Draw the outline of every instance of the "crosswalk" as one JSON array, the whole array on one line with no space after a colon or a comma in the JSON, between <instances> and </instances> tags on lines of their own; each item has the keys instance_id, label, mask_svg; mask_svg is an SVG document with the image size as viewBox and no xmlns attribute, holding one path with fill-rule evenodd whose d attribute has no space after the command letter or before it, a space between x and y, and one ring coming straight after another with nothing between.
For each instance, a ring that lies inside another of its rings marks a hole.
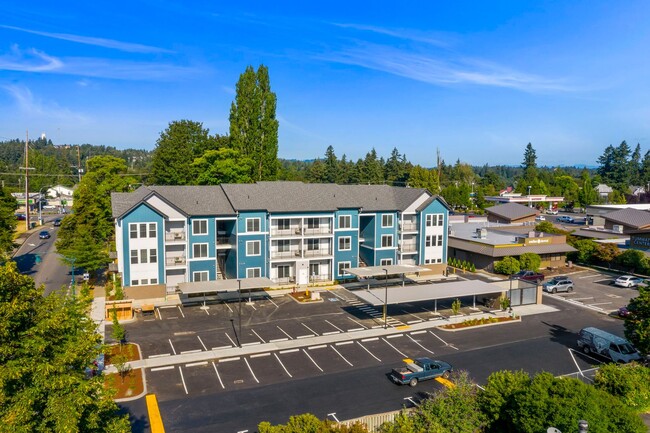
<instances>
[{"instance_id":1,"label":"crosswalk","mask_svg":"<svg viewBox=\"0 0 650 433\"><path fill-rule=\"evenodd\" d=\"M371 304L364 303L355 298L356 299L345 299L346 303L356 308L366 314L370 316L374 319L379 321L383 320L383 312L378 311L376 307L369 305ZM405 326L405 324L391 316L387 316L386 320L387 326L394 327Z\"/></svg>"}]
</instances>

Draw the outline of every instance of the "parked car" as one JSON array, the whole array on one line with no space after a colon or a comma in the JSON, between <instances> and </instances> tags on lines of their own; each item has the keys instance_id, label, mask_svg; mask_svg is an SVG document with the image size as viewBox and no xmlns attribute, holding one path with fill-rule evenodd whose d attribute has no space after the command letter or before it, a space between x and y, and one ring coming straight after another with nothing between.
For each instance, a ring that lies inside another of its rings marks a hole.
<instances>
[{"instance_id":1,"label":"parked car","mask_svg":"<svg viewBox=\"0 0 650 433\"><path fill-rule=\"evenodd\" d=\"M617 313L619 317L624 318L630 317L634 315L634 312L630 310L628 306L623 306L618 309Z\"/></svg>"},{"instance_id":2,"label":"parked car","mask_svg":"<svg viewBox=\"0 0 650 433\"><path fill-rule=\"evenodd\" d=\"M517 279L522 280L539 283L544 280L544 276L542 274L538 273L528 270L522 270L517 273L510 276L511 279Z\"/></svg>"},{"instance_id":3,"label":"parked car","mask_svg":"<svg viewBox=\"0 0 650 433\"><path fill-rule=\"evenodd\" d=\"M56 227L61 226L62 219L58 218L54 220L53 225L54 226Z\"/></svg>"},{"instance_id":4,"label":"parked car","mask_svg":"<svg viewBox=\"0 0 650 433\"><path fill-rule=\"evenodd\" d=\"M563 215L558 217L557 218L556 222L573 223L574 223L574 219L572 217Z\"/></svg>"},{"instance_id":5,"label":"parked car","mask_svg":"<svg viewBox=\"0 0 650 433\"><path fill-rule=\"evenodd\" d=\"M26 220L26 215L22 213L16 213L15 216L17 220L22 221Z\"/></svg>"},{"instance_id":6,"label":"parked car","mask_svg":"<svg viewBox=\"0 0 650 433\"><path fill-rule=\"evenodd\" d=\"M614 362L626 363L640 360L641 356L637 350L625 339L593 327L582 328L578 335L577 345L586 354L594 353L610 359Z\"/></svg>"},{"instance_id":7,"label":"parked car","mask_svg":"<svg viewBox=\"0 0 650 433\"><path fill-rule=\"evenodd\" d=\"M417 358L413 360L407 360L407 364L405 367L393 369L390 375L391 380L396 383L401 385L408 384L413 387L420 381L432 379L440 376L447 378L452 370L452 366L444 361L434 360L427 358Z\"/></svg>"},{"instance_id":8,"label":"parked car","mask_svg":"<svg viewBox=\"0 0 650 433\"><path fill-rule=\"evenodd\" d=\"M537 216L536 216L535 220L538 221L545 221L545 216L543 215L539 215Z\"/></svg>"},{"instance_id":9,"label":"parked car","mask_svg":"<svg viewBox=\"0 0 650 433\"><path fill-rule=\"evenodd\" d=\"M39 234L39 238L42 239L47 239L51 238L51 236L49 232L47 231L41 231Z\"/></svg>"},{"instance_id":10,"label":"parked car","mask_svg":"<svg viewBox=\"0 0 650 433\"><path fill-rule=\"evenodd\" d=\"M558 214L558 210L556 209L547 209L546 212L547 214L552 215L556 215Z\"/></svg>"},{"instance_id":11,"label":"parked car","mask_svg":"<svg viewBox=\"0 0 650 433\"><path fill-rule=\"evenodd\" d=\"M624 275L624 276L619 277L613 282L617 286L630 288L628 287L635 287L639 285L639 284L643 282L643 279L636 277L628 275Z\"/></svg>"},{"instance_id":12,"label":"parked car","mask_svg":"<svg viewBox=\"0 0 650 433\"><path fill-rule=\"evenodd\" d=\"M574 285L571 279L567 277L559 276L555 277L543 284L543 290L550 293L565 292L572 292L574 288Z\"/></svg>"}]
</instances>

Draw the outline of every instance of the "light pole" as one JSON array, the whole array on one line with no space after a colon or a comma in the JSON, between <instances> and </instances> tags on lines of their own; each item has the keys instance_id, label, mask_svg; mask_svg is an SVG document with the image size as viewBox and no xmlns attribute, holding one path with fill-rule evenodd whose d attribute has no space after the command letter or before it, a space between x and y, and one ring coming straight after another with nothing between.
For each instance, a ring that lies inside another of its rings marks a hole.
<instances>
[{"instance_id":1,"label":"light pole","mask_svg":"<svg viewBox=\"0 0 650 433\"><path fill-rule=\"evenodd\" d=\"M39 225L43 226L42 211L42 205L43 197L42 193L43 189L50 188L48 187L42 187L39 191Z\"/></svg>"},{"instance_id":2,"label":"light pole","mask_svg":"<svg viewBox=\"0 0 650 433\"><path fill-rule=\"evenodd\" d=\"M237 279L238 284L238 288L239 300L238 299L239 307L239 312L238 335L237 341L239 344L240 349L242 346L241 340L242 330L242 315L241 294L241 279Z\"/></svg>"},{"instance_id":3,"label":"light pole","mask_svg":"<svg viewBox=\"0 0 650 433\"><path fill-rule=\"evenodd\" d=\"M388 284L388 270L385 268L381 269L385 272L385 301L383 311L384 325L384 329L387 329L387 304Z\"/></svg>"},{"instance_id":4,"label":"light pole","mask_svg":"<svg viewBox=\"0 0 650 433\"><path fill-rule=\"evenodd\" d=\"M530 195L531 190L531 186L529 184L528 189L528 195L529 207L532 207L532 203Z\"/></svg>"}]
</instances>

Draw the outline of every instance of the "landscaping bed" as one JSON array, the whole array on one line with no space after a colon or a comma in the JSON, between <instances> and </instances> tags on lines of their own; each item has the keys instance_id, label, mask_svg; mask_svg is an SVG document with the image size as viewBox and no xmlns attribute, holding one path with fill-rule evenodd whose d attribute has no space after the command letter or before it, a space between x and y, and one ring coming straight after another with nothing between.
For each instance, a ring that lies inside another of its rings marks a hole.
<instances>
[{"instance_id":1,"label":"landscaping bed","mask_svg":"<svg viewBox=\"0 0 650 433\"><path fill-rule=\"evenodd\" d=\"M131 398L139 396L144 393L144 373L142 369L135 369L125 368L120 372L108 374L104 374L104 388L111 390L114 394L114 399L118 400ZM113 345L109 346L105 354L105 361L106 365L112 364L117 367L115 364L139 360L141 359L140 351L138 346L134 344L123 344L122 346L118 345Z\"/></svg>"},{"instance_id":2,"label":"landscaping bed","mask_svg":"<svg viewBox=\"0 0 650 433\"><path fill-rule=\"evenodd\" d=\"M312 291L308 292L304 291L300 291L298 292L294 292L289 294L294 300L300 303L313 303L322 302L321 298L316 299L312 299L311 296Z\"/></svg>"},{"instance_id":3,"label":"landscaping bed","mask_svg":"<svg viewBox=\"0 0 650 433\"><path fill-rule=\"evenodd\" d=\"M451 330L466 329L475 327L486 326L499 323L516 321L520 321L519 317L504 316L506 317L475 318L473 319L468 319L462 322L440 326L439 328Z\"/></svg>"}]
</instances>

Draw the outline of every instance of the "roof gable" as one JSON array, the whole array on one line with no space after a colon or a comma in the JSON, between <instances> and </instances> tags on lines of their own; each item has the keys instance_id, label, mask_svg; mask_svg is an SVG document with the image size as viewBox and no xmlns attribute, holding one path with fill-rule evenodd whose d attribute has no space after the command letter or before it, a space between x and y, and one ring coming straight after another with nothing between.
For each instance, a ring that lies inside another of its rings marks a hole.
<instances>
[{"instance_id":1,"label":"roof gable","mask_svg":"<svg viewBox=\"0 0 650 433\"><path fill-rule=\"evenodd\" d=\"M484 209L487 213L510 220L514 220L531 216L536 216L539 212L535 208L531 208L517 203L508 203L500 205L494 206Z\"/></svg>"},{"instance_id":2,"label":"roof gable","mask_svg":"<svg viewBox=\"0 0 650 433\"><path fill-rule=\"evenodd\" d=\"M646 211L629 208L618 210L603 215L603 218L609 221L632 227L637 229L641 229L650 226L650 212Z\"/></svg>"}]
</instances>

